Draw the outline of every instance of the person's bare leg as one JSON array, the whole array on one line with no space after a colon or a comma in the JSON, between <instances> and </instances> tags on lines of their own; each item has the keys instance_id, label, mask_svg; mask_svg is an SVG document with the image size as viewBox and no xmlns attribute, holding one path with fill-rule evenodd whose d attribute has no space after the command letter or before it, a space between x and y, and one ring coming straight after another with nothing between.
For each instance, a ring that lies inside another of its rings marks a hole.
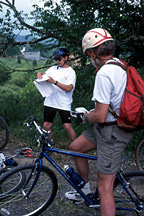
<instances>
[{"instance_id":1,"label":"person's bare leg","mask_svg":"<svg viewBox=\"0 0 144 216\"><path fill-rule=\"evenodd\" d=\"M96 144L93 143L87 140L84 136L80 135L79 137L70 144L69 149L72 151L83 153L85 153L91 150L96 149ZM86 183L88 182L89 168L88 162L87 159L78 157L74 157L76 167L80 176L83 178Z\"/></svg>"},{"instance_id":2,"label":"person's bare leg","mask_svg":"<svg viewBox=\"0 0 144 216\"><path fill-rule=\"evenodd\" d=\"M46 131L50 131L51 132L50 135L50 139L52 139L52 123L50 122L44 122L44 128Z\"/></svg>"},{"instance_id":3,"label":"person's bare leg","mask_svg":"<svg viewBox=\"0 0 144 216\"><path fill-rule=\"evenodd\" d=\"M113 194L113 187L116 174L109 175L103 174L99 172L98 173L98 178L97 182L99 194L100 200L100 208L101 216L115 216L116 211L115 206L115 202Z\"/></svg>"},{"instance_id":4,"label":"person's bare leg","mask_svg":"<svg viewBox=\"0 0 144 216\"><path fill-rule=\"evenodd\" d=\"M76 134L73 128L72 127L71 123L64 123L63 125L65 130L66 130L67 133L71 141L74 141L76 138Z\"/></svg>"}]
</instances>

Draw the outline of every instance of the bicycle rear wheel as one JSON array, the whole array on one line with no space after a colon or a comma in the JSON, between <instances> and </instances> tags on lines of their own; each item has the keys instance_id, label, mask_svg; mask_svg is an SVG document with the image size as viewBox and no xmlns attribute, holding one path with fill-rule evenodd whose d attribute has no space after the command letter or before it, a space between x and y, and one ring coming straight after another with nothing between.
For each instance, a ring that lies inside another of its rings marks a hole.
<instances>
[{"instance_id":1,"label":"bicycle rear wheel","mask_svg":"<svg viewBox=\"0 0 144 216\"><path fill-rule=\"evenodd\" d=\"M0 200L0 215L3 216L11 215L12 216L17 216L26 215L24 216L40 215L53 201L56 195L57 189L57 179L53 171L48 168L42 165L42 169L38 180L27 200L24 196L23 190L21 189L18 191L11 193L11 197L10 195L7 199ZM29 177L31 172L33 173L32 178L24 190L26 194L29 190L37 173L37 169L35 165L36 164L26 164L28 165L19 166L15 168L14 168L2 178L0 178L0 183L2 184L9 179L13 178L18 175L19 172L25 172L26 178L26 182Z\"/></svg>"},{"instance_id":2,"label":"bicycle rear wheel","mask_svg":"<svg viewBox=\"0 0 144 216\"><path fill-rule=\"evenodd\" d=\"M127 188L137 204L138 204L139 208L141 208L141 210L137 208L136 207L136 206L124 189L117 178L116 179L114 189L114 194L116 205L117 211L120 210L119 213L119 215L125 215L125 211L130 211L131 208L131 214L128 215L144 215L144 176L144 172L142 171L133 171L135 172L124 173L123 176L126 181L127 185L126 183ZM131 191L133 190L134 191L137 193L135 194ZM130 189L132 188L132 190Z\"/></svg>"},{"instance_id":3,"label":"bicycle rear wheel","mask_svg":"<svg viewBox=\"0 0 144 216\"><path fill-rule=\"evenodd\" d=\"M139 170L144 170L144 139L143 139L138 143L136 151L136 163Z\"/></svg>"},{"instance_id":4,"label":"bicycle rear wheel","mask_svg":"<svg viewBox=\"0 0 144 216\"><path fill-rule=\"evenodd\" d=\"M0 150L4 148L7 144L9 139L9 132L8 127L4 119L0 116Z\"/></svg>"}]
</instances>

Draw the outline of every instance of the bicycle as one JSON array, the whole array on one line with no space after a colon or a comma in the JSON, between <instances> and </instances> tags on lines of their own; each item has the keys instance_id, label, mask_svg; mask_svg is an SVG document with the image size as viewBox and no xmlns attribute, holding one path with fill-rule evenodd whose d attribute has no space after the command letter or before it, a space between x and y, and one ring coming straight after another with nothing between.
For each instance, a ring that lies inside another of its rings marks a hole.
<instances>
[{"instance_id":1,"label":"bicycle","mask_svg":"<svg viewBox=\"0 0 144 216\"><path fill-rule=\"evenodd\" d=\"M43 158L47 159L50 163L73 188L77 190L84 200L86 205L91 208L99 209L100 204L97 187L95 190L95 192L86 196L82 191L71 179L65 172L52 158L47 152L53 152L64 155L71 156L75 156L85 158L92 160L97 160L97 156L87 154L83 154L61 149L55 148L54 149L53 144L49 137L50 132L46 131L38 125L33 115L31 113L30 118L30 123L26 125L31 129L34 124L36 131L40 132L40 136L37 138L38 142L42 144L42 149L39 156L33 164L28 164L16 167L2 176L0 179L0 184L2 185L12 178L17 178L20 172L24 172L26 176L25 183L21 189L17 191L12 193L7 199L0 200L0 216L7 215L16 216L25 215L25 216L32 215L39 215L49 207L53 202L57 192L58 188L58 181L56 176L54 172L47 166L43 165ZM127 211L132 212L138 215L143 215L144 207L144 171L136 171L124 173L120 170L116 175L114 186L114 193L116 205L116 210Z\"/></svg>"},{"instance_id":2,"label":"bicycle","mask_svg":"<svg viewBox=\"0 0 144 216\"><path fill-rule=\"evenodd\" d=\"M143 137L138 144L136 150L136 163L139 170L144 170L144 137Z\"/></svg>"},{"instance_id":3,"label":"bicycle","mask_svg":"<svg viewBox=\"0 0 144 216\"><path fill-rule=\"evenodd\" d=\"M5 173L9 171L13 168L19 165L18 164L18 163L12 158L19 157L17 156L22 155L28 158L32 156L32 150L29 148L25 148L21 149L17 149L15 154L8 157L9 156L6 156L2 153L0 153L0 174L1 176ZM19 172L19 179L14 179L14 178L7 182L6 184L0 185L0 200L4 198L7 198L12 192L17 191L24 185L25 181L25 173L23 172Z\"/></svg>"},{"instance_id":4,"label":"bicycle","mask_svg":"<svg viewBox=\"0 0 144 216\"><path fill-rule=\"evenodd\" d=\"M0 150L4 148L7 144L9 140L9 131L8 126L5 120L0 115Z\"/></svg>"}]
</instances>

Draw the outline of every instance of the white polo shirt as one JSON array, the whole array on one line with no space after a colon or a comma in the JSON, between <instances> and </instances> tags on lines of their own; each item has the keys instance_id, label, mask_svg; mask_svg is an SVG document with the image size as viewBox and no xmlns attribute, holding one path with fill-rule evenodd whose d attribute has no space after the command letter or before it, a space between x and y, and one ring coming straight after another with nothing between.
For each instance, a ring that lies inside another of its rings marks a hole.
<instances>
[{"instance_id":1,"label":"white polo shirt","mask_svg":"<svg viewBox=\"0 0 144 216\"><path fill-rule=\"evenodd\" d=\"M97 74L95 79L95 83L94 87L92 100L97 101L103 104L111 104L113 108L113 109L119 117L120 110L120 106L124 97L127 79L127 75L125 70L124 70L119 66L111 64L106 64L111 61L113 60L108 60L105 65L101 67ZM113 115L109 112L108 112L106 120L106 122L113 121L115 121L116 120ZM115 60L119 61L116 57Z\"/></svg>"},{"instance_id":2,"label":"white polo shirt","mask_svg":"<svg viewBox=\"0 0 144 216\"><path fill-rule=\"evenodd\" d=\"M66 68L62 68L57 66L51 66L45 73L49 76L50 76L55 80L56 80L61 83L64 84L68 85L71 84L73 85L73 89L69 92L67 92L59 88L58 86L54 85L55 90L54 91L51 95L45 98L44 102L44 106L49 106L51 107L60 109L65 110L71 111L72 95L75 88L76 79L76 75L74 70L70 67Z\"/></svg>"}]
</instances>

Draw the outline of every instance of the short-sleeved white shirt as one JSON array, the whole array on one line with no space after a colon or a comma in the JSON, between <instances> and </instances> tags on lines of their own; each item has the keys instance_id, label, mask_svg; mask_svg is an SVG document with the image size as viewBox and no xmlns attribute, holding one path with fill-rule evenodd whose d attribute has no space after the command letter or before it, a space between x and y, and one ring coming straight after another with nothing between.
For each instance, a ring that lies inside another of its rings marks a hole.
<instances>
[{"instance_id":1,"label":"short-sleeved white shirt","mask_svg":"<svg viewBox=\"0 0 144 216\"><path fill-rule=\"evenodd\" d=\"M61 83L64 84L68 85L71 84L73 85L73 89L69 92L67 92L59 88L58 86L54 85L55 90L54 91L51 95L45 98L44 103L45 106L49 106L51 107L60 109L65 110L71 111L72 95L75 88L76 79L76 75L74 70L70 67L66 68L62 68L57 66L51 66L45 73L49 76L50 76L55 80L56 80Z\"/></svg>"},{"instance_id":2,"label":"short-sleeved white shirt","mask_svg":"<svg viewBox=\"0 0 144 216\"><path fill-rule=\"evenodd\" d=\"M122 101L123 100L126 86L127 79L127 75L125 70L124 70L120 67L116 65L110 64L106 64L111 61L113 60L108 60L105 65L101 67L97 74L95 78L95 83L94 87L92 100L97 101L103 104L111 104L113 108L113 109L119 117L120 110L120 106ZM113 121L115 121L116 120L113 115L109 112L108 112L106 120L106 122ZM115 60L119 62L119 61L116 57Z\"/></svg>"}]
</instances>

